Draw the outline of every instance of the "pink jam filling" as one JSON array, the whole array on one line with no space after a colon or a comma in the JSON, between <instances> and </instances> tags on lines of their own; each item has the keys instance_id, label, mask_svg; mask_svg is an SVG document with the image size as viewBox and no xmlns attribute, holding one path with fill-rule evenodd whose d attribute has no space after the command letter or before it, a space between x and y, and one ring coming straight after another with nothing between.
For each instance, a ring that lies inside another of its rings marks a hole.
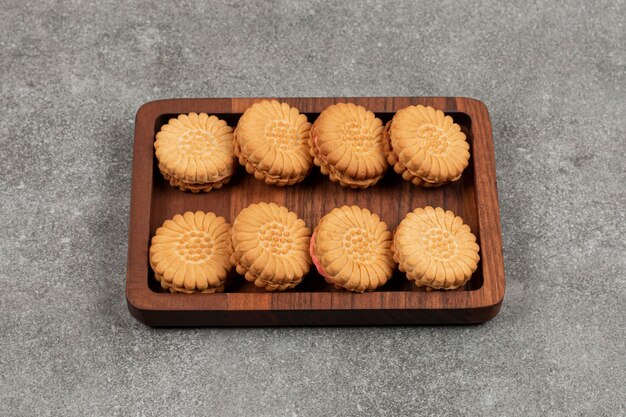
<instances>
[{"instance_id":1,"label":"pink jam filling","mask_svg":"<svg viewBox=\"0 0 626 417\"><path fill-rule=\"evenodd\" d=\"M315 230L311 237L310 242L310 254L312 261L316 268L319 274L323 276L327 282L332 283L330 277L327 273L322 266L320 262L316 257L314 253L314 246L316 237L316 233Z\"/></svg>"},{"instance_id":2,"label":"pink jam filling","mask_svg":"<svg viewBox=\"0 0 626 417\"><path fill-rule=\"evenodd\" d=\"M314 135L313 138L314 153L321 159L325 162L326 162L320 151L318 144L318 135Z\"/></svg>"}]
</instances>

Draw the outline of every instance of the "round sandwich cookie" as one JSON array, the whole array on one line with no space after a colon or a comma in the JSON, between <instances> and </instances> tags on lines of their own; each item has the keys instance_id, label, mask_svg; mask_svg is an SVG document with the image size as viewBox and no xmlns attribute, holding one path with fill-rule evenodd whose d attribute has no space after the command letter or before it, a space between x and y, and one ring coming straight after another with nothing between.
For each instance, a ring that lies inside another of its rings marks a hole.
<instances>
[{"instance_id":1,"label":"round sandwich cookie","mask_svg":"<svg viewBox=\"0 0 626 417\"><path fill-rule=\"evenodd\" d=\"M165 221L162 226L158 228L155 235L152 239L149 251L149 263L154 272L156 280L160 282L162 287L173 293L210 293L223 291L228 274L232 267L231 261L232 247L230 236L231 225L223 218L209 212L196 211L176 215L171 219Z\"/></svg>"},{"instance_id":2,"label":"round sandwich cookie","mask_svg":"<svg viewBox=\"0 0 626 417\"><path fill-rule=\"evenodd\" d=\"M292 185L302 181L310 173L313 162L308 150L308 143L310 131L310 124L307 120L306 115L300 113L298 109L287 104L274 101L264 100L254 104L243 113L234 132L234 141L235 153L241 165L245 166L247 172L271 185L281 186Z\"/></svg>"},{"instance_id":3,"label":"round sandwich cookie","mask_svg":"<svg viewBox=\"0 0 626 417\"><path fill-rule=\"evenodd\" d=\"M312 126L311 130L310 143L311 154L314 158L314 163L319 166L322 173L329 176L331 180L343 186L353 188L366 188L375 184L384 176L388 166L384 151L384 144L382 134L382 121L364 107L350 103L338 103L328 107L321 113Z\"/></svg>"},{"instance_id":4,"label":"round sandwich cookie","mask_svg":"<svg viewBox=\"0 0 626 417\"><path fill-rule=\"evenodd\" d=\"M205 192L220 188L229 181L236 167L234 155L232 128L215 116L210 116L205 113L180 114L177 118L170 119L160 130L157 134L154 146L159 168L165 179L169 181L171 185L178 188L182 191L190 191L194 193Z\"/></svg>"},{"instance_id":5,"label":"round sandwich cookie","mask_svg":"<svg viewBox=\"0 0 626 417\"><path fill-rule=\"evenodd\" d=\"M427 287L427 289L437 289L452 290L463 286L471 277L480 259L479 254L479 246L476 242L476 238L468 225L463 223L463 219L449 210L427 206L423 208L417 208L403 219L394 234L393 243L394 260L399 264L400 271L404 272L409 280L413 280L418 287Z\"/></svg>"},{"instance_id":6,"label":"round sandwich cookie","mask_svg":"<svg viewBox=\"0 0 626 417\"><path fill-rule=\"evenodd\" d=\"M437 187L459 179L469 160L469 145L459 125L441 111L428 106L417 105L404 108L398 111L386 125L383 134L388 163L394 166L394 171L413 184L425 187Z\"/></svg>"},{"instance_id":7,"label":"round sandwich cookie","mask_svg":"<svg viewBox=\"0 0 626 417\"><path fill-rule=\"evenodd\" d=\"M318 271L328 282L338 288L356 292L372 291L386 283L393 276L394 262L391 249L392 241L392 235L387 226L377 215L372 213L367 209L354 206L344 206L334 209L323 217L315 229L311 240L310 251L311 257Z\"/></svg>"},{"instance_id":8,"label":"round sandwich cookie","mask_svg":"<svg viewBox=\"0 0 626 417\"><path fill-rule=\"evenodd\" d=\"M311 262L308 251L310 239L310 231L303 220L285 207L272 203L262 203L253 204L242 210L233 222L232 242L234 250L232 259L238 273L244 276L247 281L252 282L258 287L270 291L281 291L292 288L299 284L310 269Z\"/></svg>"}]
</instances>

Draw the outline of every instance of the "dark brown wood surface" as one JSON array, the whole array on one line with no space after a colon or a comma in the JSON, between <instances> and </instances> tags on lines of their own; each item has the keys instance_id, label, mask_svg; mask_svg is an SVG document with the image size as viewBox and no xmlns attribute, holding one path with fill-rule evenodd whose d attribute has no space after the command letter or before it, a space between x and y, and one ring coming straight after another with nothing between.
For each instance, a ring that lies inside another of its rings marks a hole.
<instances>
[{"instance_id":1,"label":"dark brown wood surface","mask_svg":"<svg viewBox=\"0 0 626 417\"><path fill-rule=\"evenodd\" d=\"M163 124L180 113L201 112L218 115L234 127L243 111L262 98L216 99L175 99L150 102L140 108L136 117L131 201L126 296L131 314L143 323L154 326L265 326L288 325L368 325L480 323L491 319L498 313L504 294L505 284L492 132L488 112L483 103L470 98L363 97L357 98L276 98L298 108L313 122L322 109L336 102L351 102L365 106L385 122L399 109L412 104L430 105L451 115L467 135L471 153L470 164L458 182L438 188L426 189L414 186L390 170L378 184L365 190L346 189L331 181L316 169L303 183L289 187L273 187L255 179L240 167L229 185L205 194L184 193L170 186L159 173L153 151L154 136ZM276 202L296 212L312 229L323 215L335 207L352 204L365 207L378 214L393 230L405 215L417 207L438 206L451 210L462 217L476 235L481 248L479 268L465 287L456 291L425 291L416 287L398 270L386 285L371 293L357 294L333 289L313 268L301 285L292 290L279 293L266 293L234 273L224 294L172 294L163 291L155 280L148 263L149 242L157 227L173 215L190 210L212 211L232 222L239 211L250 204L261 201Z\"/></svg>"}]
</instances>

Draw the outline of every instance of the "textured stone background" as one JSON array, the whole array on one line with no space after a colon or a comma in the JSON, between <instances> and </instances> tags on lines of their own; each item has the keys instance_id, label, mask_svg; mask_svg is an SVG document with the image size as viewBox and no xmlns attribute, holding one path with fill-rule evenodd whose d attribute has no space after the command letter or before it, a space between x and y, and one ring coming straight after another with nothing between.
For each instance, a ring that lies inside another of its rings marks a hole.
<instances>
[{"instance_id":1,"label":"textured stone background","mask_svg":"<svg viewBox=\"0 0 626 417\"><path fill-rule=\"evenodd\" d=\"M0 294L0 415L262 415L522 415L626 415L626 242L626 159L626 6L624 1L570 2L400 2L388 6L375 2L250 2L243 4L172 2L29 2L0 0L0 160L3 166L0 178L0 281L5 288ZM142 103L159 98L229 96L314 96L454 95L481 98L490 109L494 130L508 291L500 315L483 326L465 327L230 329L154 330L137 323L127 312L124 293L133 116Z\"/></svg>"}]
</instances>

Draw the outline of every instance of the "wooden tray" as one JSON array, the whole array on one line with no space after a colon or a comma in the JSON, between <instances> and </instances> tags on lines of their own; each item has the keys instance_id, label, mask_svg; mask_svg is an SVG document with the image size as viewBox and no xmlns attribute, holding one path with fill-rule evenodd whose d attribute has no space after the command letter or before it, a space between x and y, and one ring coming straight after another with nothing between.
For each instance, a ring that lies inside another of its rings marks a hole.
<instances>
[{"instance_id":1,"label":"wooden tray","mask_svg":"<svg viewBox=\"0 0 626 417\"><path fill-rule=\"evenodd\" d=\"M150 102L140 108L136 116L130 219L126 294L129 310L136 319L150 326L267 326L290 325L375 325L480 323L491 319L498 313L504 294L505 284L491 123L483 102L467 98L380 97L376 98L278 98L307 114L311 123L325 107L337 102L351 102L365 106L385 122L399 109L412 104L430 105L451 115L466 133L471 149L470 164L458 182L435 189L422 189L405 181L391 169L377 185L365 190L344 189L315 170L303 183L290 187L276 188L256 180L239 167L231 183L221 189L204 194L184 193L170 186L158 171L153 149L154 136L165 122L181 113L204 112L217 115L234 127L243 111L260 99L244 98L222 99L175 99ZM414 208L429 205L449 209L461 216L477 236L481 249L481 260L470 282L461 290L427 292L416 287L398 271L386 285L375 292L358 294L335 290L313 268L302 284L292 290L280 293L267 293L236 275L223 294L172 294L164 292L155 280L148 262L149 242L157 227L177 213L193 210L212 211L232 222L242 208L259 201L276 202L296 212L312 229L323 215L335 207L354 204L365 207L378 214L393 229Z\"/></svg>"}]
</instances>

